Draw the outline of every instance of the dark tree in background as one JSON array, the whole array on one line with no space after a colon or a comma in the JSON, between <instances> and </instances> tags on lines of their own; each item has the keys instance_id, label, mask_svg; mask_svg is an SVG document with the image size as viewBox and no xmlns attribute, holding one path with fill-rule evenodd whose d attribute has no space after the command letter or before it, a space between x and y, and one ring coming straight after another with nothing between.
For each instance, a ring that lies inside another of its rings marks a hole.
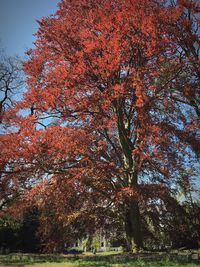
<instances>
[{"instance_id":1,"label":"dark tree in background","mask_svg":"<svg viewBox=\"0 0 200 267\"><path fill-rule=\"evenodd\" d=\"M16 99L17 95L19 95L20 91L19 91L24 83L23 77L22 74L22 65L20 59L17 57L10 57L6 56L4 52L1 49L0 54L0 122L2 122L2 117L4 112L12 107L14 102Z\"/></svg>"},{"instance_id":2,"label":"dark tree in background","mask_svg":"<svg viewBox=\"0 0 200 267\"><path fill-rule=\"evenodd\" d=\"M3 216L0 221L0 249L1 253L16 252L39 252L41 248L40 241L38 236L39 220L39 214L36 208L32 207L25 212L23 216L15 218L11 216L7 215Z\"/></svg>"}]
</instances>

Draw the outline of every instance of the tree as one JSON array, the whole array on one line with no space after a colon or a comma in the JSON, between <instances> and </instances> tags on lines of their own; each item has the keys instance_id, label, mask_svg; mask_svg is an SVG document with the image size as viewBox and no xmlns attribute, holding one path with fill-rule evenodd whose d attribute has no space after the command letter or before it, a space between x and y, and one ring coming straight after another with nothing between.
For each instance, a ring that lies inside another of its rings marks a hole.
<instances>
[{"instance_id":1,"label":"tree","mask_svg":"<svg viewBox=\"0 0 200 267\"><path fill-rule=\"evenodd\" d=\"M14 96L18 93L19 95L19 90L22 85L23 85L22 70L22 65L20 68L20 62L19 58L15 57L8 57L2 52L4 51L0 51L0 121L2 124L2 117L4 112L13 106Z\"/></svg>"},{"instance_id":2,"label":"tree","mask_svg":"<svg viewBox=\"0 0 200 267\"><path fill-rule=\"evenodd\" d=\"M181 178L182 184L190 182L192 177L188 174L180 176L184 169L188 167L193 168L194 154L185 138L180 138L193 119L193 105L186 108L171 97L173 90L178 89L177 84L180 80L184 64L179 64L180 56L177 52L177 41L180 32L173 29L178 20L180 29L184 10L182 4L169 5L163 1L142 0L78 1L62 0L59 5L59 9L54 15L41 20L34 49L28 50L29 60L23 64L27 77L28 90L24 96L7 115L13 128L12 132L1 136L2 151L5 156L0 162L3 167L2 181L7 185L5 191L19 192L14 206L30 201L38 205L41 211L45 235L55 233L50 222L56 220L60 225L60 229L68 229L79 234L85 231L93 232L97 229L121 221L125 230L128 250L143 247L143 235L146 225L146 208L155 203L162 203L166 208L172 200L172 194ZM193 141L197 147L198 140L193 128Z\"/></svg>"},{"instance_id":3,"label":"tree","mask_svg":"<svg viewBox=\"0 0 200 267\"><path fill-rule=\"evenodd\" d=\"M200 232L200 223L198 213L199 215L199 207L200 209L199 202L195 201L191 203L185 200L177 205L169 207L168 210L162 211L161 219L161 223L162 227L161 231L157 231L157 234L162 233L163 239L162 237L162 241L165 245L171 243L171 247L176 248L182 248L184 247L189 249L194 248L199 248Z\"/></svg>"},{"instance_id":4,"label":"tree","mask_svg":"<svg viewBox=\"0 0 200 267\"><path fill-rule=\"evenodd\" d=\"M170 88L169 89L171 99L178 102L176 103L181 103L184 108L184 105L186 110L188 106L193 108L189 111L194 113L194 118L188 126L184 131L180 131L180 129L174 128L178 137L183 141L188 143L194 151L199 158L200 152L199 147L196 147L196 142L197 142L195 134L197 128L198 128L200 116L200 90L199 86L200 80L200 70L199 66L200 54L200 42L199 35L200 31L199 24L199 12L200 6L198 1L189 1L181 0L177 1L181 6L183 11L181 16L179 18L174 24L170 31L171 36L173 39L176 46L177 56L178 56L177 67L180 71L176 78L174 79L173 84L169 84Z\"/></svg>"},{"instance_id":5,"label":"tree","mask_svg":"<svg viewBox=\"0 0 200 267\"><path fill-rule=\"evenodd\" d=\"M18 251L29 252L38 252L40 246L39 239L37 235L37 230L39 225L38 216L38 210L33 207L31 207L31 208L27 210L23 216L14 217L7 215L1 217L0 222L0 247L1 253Z\"/></svg>"},{"instance_id":6,"label":"tree","mask_svg":"<svg viewBox=\"0 0 200 267\"><path fill-rule=\"evenodd\" d=\"M22 63L18 57L10 57L6 56L3 50L0 50L0 138L4 136L5 132L7 134L10 132L8 119L6 114L14 105L16 101L20 99L21 89L24 84L24 80L22 68ZM2 170L5 170L6 166L5 164L6 160L4 162L3 157L6 158L6 154L3 154L3 148L1 154L2 159L1 164L0 180L0 184L2 189L0 193L0 210L9 203L12 198L16 198L12 191L11 186L8 186L8 181L5 181L2 175ZM2 143L0 146L2 149L2 145L6 145Z\"/></svg>"},{"instance_id":7,"label":"tree","mask_svg":"<svg viewBox=\"0 0 200 267\"><path fill-rule=\"evenodd\" d=\"M183 9L183 13L180 18L180 22L176 22L178 36L175 36L176 42L180 57L180 61L183 65L181 79L179 79L179 83L176 84L176 89L177 95L172 96L172 98L185 104L193 107L199 119L200 117L200 101L199 103L200 95L199 85L200 79L200 69L199 64L200 54L199 23L199 12L200 6L198 1L186 1L182 0L184 1L179 1Z\"/></svg>"}]
</instances>

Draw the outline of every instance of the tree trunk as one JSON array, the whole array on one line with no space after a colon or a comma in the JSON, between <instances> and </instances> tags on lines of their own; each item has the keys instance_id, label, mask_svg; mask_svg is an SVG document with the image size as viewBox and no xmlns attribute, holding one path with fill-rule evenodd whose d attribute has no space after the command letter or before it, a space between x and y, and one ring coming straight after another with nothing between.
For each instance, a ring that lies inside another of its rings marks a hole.
<instances>
[{"instance_id":1,"label":"tree trunk","mask_svg":"<svg viewBox=\"0 0 200 267\"><path fill-rule=\"evenodd\" d=\"M139 249L143 248L143 241L141 229L141 223L138 202L134 200L132 201L131 202L130 207L125 216L125 227L127 246L127 251L133 251L133 249L139 250Z\"/></svg>"},{"instance_id":2,"label":"tree trunk","mask_svg":"<svg viewBox=\"0 0 200 267\"><path fill-rule=\"evenodd\" d=\"M137 167L140 160L139 156L133 158L132 151L136 146L135 141L139 142L139 137L138 135L134 142L131 140L130 123L131 120L127 118L124 114L126 113L123 109L123 103L120 98L119 100L114 100L113 104L118 118L117 123L119 139L120 144L122 149L123 157L123 161L124 165L123 168L126 174L124 179L126 187L127 186L136 188L138 185L138 169ZM138 250L139 249L143 248L143 242L141 230L141 226L140 213L139 208L138 201L134 199L130 199L129 207L125 215L125 228L127 243L127 250L132 252L134 248Z\"/></svg>"}]
</instances>

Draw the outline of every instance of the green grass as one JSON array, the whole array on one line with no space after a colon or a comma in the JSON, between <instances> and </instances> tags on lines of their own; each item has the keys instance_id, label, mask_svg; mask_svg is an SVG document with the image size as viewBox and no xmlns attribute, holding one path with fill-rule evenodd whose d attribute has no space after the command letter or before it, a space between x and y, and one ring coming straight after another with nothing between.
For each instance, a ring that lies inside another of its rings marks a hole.
<instances>
[{"instance_id":1,"label":"green grass","mask_svg":"<svg viewBox=\"0 0 200 267\"><path fill-rule=\"evenodd\" d=\"M51 254L47 255L43 254L20 254L16 254L0 255L0 267L4 266L23 267L87 267L85 266L92 267L143 267L173 267L177 266L188 267L195 267L200 266L200 262L192 259L187 253L183 253L179 255L162 253L148 253L138 254L104 253L97 253L97 255L92 255L91 253L87 253L79 255L57 255Z\"/></svg>"}]
</instances>

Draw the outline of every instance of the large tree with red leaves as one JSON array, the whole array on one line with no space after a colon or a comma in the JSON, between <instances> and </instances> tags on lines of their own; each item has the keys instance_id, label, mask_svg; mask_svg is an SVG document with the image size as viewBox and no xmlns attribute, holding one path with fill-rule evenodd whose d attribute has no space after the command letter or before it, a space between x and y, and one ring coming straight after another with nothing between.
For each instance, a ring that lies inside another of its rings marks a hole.
<instances>
[{"instance_id":1,"label":"large tree with red leaves","mask_svg":"<svg viewBox=\"0 0 200 267\"><path fill-rule=\"evenodd\" d=\"M16 103L14 108L6 114L4 120L11 123L7 133L1 136L1 149L3 156L0 161L2 172L0 183L3 189L1 199L16 197L11 209L19 207L19 203L27 203L32 201L40 207L44 238L49 235L53 238L48 243L49 247L53 247L59 230L51 223L55 220L62 230L69 231L78 237L86 232L92 234L96 229L111 227L121 222L125 229L128 251L134 247L143 248L143 233L148 221L154 222L152 206L158 205L166 208L177 203L172 197L173 190L179 187L185 188L189 187L195 154L199 155L197 130L199 113L198 68L198 31L193 30L200 25L195 16L199 5L191 2L189 7L186 0L176 4L158 0L132 0L128 1L120 0L99 1L62 0L56 13L39 21L40 26L36 36L35 48L28 51L29 60L23 64L27 77L28 89L22 101Z\"/></svg>"}]
</instances>

